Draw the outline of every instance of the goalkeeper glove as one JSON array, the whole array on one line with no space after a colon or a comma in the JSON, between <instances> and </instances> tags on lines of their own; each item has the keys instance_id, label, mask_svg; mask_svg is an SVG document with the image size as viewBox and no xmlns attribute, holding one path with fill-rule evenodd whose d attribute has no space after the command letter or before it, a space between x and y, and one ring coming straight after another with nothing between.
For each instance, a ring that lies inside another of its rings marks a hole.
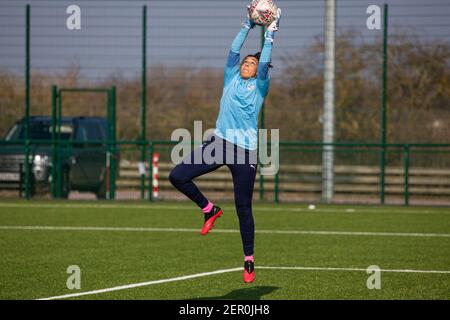
<instances>
[{"instance_id":1,"label":"goalkeeper glove","mask_svg":"<svg viewBox=\"0 0 450 320\"><path fill-rule=\"evenodd\" d=\"M242 27L244 27L248 29L251 29L255 27L255 23L250 19L250 14L249 9L250 11L250 6L247 6L247 17L246 22L245 20L242 24Z\"/></svg>"},{"instance_id":2,"label":"goalkeeper glove","mask_svg":"<svg viewBox=\"0 0 450 320\"><path fill-rule=\"evenodd\" d=\"M281 9L279 8L278 7L276 19L270 24L267 26L267 30L265 33L265 39L270 41L273 42L275 32L278 31L279 27L279 23L281 19Z\"/></svg>"}]
</instances>

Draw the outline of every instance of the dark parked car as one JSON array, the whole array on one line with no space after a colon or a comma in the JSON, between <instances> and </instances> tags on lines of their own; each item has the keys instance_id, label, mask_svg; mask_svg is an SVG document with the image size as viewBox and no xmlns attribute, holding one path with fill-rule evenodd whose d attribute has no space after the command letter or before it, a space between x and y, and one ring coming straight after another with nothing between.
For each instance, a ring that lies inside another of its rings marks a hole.
<instances>
[{"instance_id":1,"label":"dark parked car","mask_svg":"<svg viewBox=\"0 0 450 320\"><path fill-rule=\"evenodd\" d=\"M106 198L106 158L107 122L105 118L97 117L62 117L61 122L61 141L73 141L73 144L67 143L62 143L58 153L60 164L56 169L61 175L61 196L66 198L71 190L86 191L94 192L98 198ZM0 144L0 188L7 188L11 189L20 188L23 180L24 165L24 145L20 142L16 144ZM50 143L30 143L30 150L31 177L30 185L32 194L48 191L51 183L52 152L54 147ZM30 117L29 124L30 140L51 140L52 136L52 123L50 117L42 116ZM6 136L5 141L24 141L24 118L14 124ZM90 141L100 141L96 144L88 143Z\"/></svg>"}]
</instances>

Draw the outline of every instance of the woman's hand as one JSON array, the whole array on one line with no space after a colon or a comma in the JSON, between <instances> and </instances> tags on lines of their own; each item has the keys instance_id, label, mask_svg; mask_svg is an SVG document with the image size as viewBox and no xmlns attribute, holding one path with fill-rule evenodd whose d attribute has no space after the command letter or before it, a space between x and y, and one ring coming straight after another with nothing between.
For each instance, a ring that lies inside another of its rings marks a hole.
<instances>
[{"instance_id":1,"label":"woman's hand","mask_svg":"<svg viewBox=\"0 0 450 320\"><path fill-rule=\"evenodd\" d=\"M248 29L251 29L255 27L255 23L250 19L250 6L247 6L247 17L246 22L245 20L242 24L242 26Z\"/></svg>"},{"instance_id":2,"label":"woman's hand","mask_svg":"<svg viewBox=\"0 0 450 320\"><path fill-rule=\"evenodd\" d=\"M279 7L277 11L277 16L275 20L269 25L268 24L267 30L271 32L275 32L278 31L279 27L279 23L281 18L281 10Z\"/></svg>"},{"instance_id":3,"label":"woman's hand","mask_svg":"<svg viewBox=\"0 0 450 320\"><path fill-rule=\"evenodd\" d=\"M279 27L279 23L281 18L281 10L282 9L278 8L277 13L277 18L267 27L267 31L265 33L265 39L271 42L275 41L274 40L274 35L277 30L278 32Z\"/></svg>"}]
</instances>

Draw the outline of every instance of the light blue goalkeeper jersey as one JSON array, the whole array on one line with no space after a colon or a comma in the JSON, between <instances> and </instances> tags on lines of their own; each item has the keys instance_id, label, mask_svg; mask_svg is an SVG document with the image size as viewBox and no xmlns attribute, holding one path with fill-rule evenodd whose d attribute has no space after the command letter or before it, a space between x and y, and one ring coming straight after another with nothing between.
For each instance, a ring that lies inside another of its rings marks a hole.
<instances>
[{"instance_id":1,"label":"light blue goalkeeper jersey","mask_svg":"<svg viewBox=\"0 0 450 320\"><path fill-rule=\"evenodd\" d=\"M263 47L259 61L258 70L256 78L252 78L245 80L240 76L240 50L248 34L249 30L243 26L234 40L230 51L224 73L224 85L222 97L220 103L220 109L216 125L215 134L221 138L246 149L253 150L257 149L258 134L258 116L265 98L268 93L270 80L268 72L272 49L272 41L266 39Z\"/></svg>"}]
</instances>

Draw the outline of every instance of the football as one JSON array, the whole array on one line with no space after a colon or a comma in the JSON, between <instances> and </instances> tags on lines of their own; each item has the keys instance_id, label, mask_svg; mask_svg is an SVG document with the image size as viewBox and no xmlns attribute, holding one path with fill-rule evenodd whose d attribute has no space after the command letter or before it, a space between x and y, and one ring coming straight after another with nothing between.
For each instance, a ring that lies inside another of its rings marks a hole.
<instances>
[{"instance_id":1,"label":"football","mask_svg":"<svg viewBox=\"0 0 450 320\"><path fill-rule=\"evenodd\" d=\"M249 18L257 25L266 26L273 22L276 18L277 10L278 9L273 0L253 0L250 5L249 12Z\"/></svg>"}]
</instances>

